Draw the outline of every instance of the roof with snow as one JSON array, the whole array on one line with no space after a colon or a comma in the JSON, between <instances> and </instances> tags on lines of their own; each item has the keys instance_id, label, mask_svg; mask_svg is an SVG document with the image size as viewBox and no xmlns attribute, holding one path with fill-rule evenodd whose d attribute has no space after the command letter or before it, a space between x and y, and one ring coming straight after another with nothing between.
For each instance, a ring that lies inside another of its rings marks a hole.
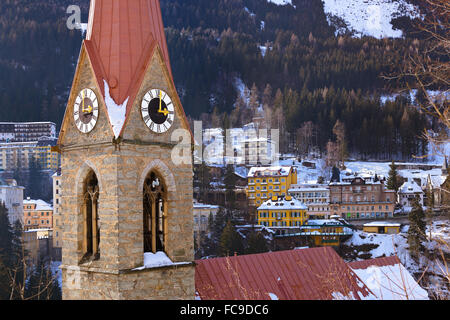
<instances>
[{"instance_id":1,"label":"roof with snow","mask_svg":"<svg viewBox=\"0 0 450 320\"><path fill-rule=\"evenodd\" d=\"M290 174L291 170L295 170L295 168L291 166L274 166L270 167L252 167L249 171L247 177L251 178L255 177L259 177L280 176L287 176Z\"/></svg>"},{"instance_id":2,"label":"roof with snow","mask_svg":"<svg viewBox=\"0 0 450 320\"><path fill-rule=\"evenodd\" d=\"M197 297L203 300L270 300L275 298L281 300L298 300L371 299L375 298L368 288L356 275L331 247L274 252L203 260L196 261L195 278Z\"/></svg>"},{"instance_id":3,"label":"roof with snow","mask_svg":"<svg viewBox=\"0 0 450 320\"><path fill-rule=\"evenodd\" d=\"M196 209L216 209L221 208L217 205L212 205L200 203L194 201L193 204L193 208Z\"/></svg>"},{"instance_id":4,"label":"roof with snow","mask_svg":"<svg viewBox=\"0 0 450 320\"><path fill-rule=\"evenodd\" d=\"M446 177L444 176L433 176L429 175L429 180L432 187L437 188L441 187L444 183L446 179Z\"/></svg>"},{"instance_id":5,"label":"roof with snow","mask_svg":"<svg viewBox=\"0 0 450 320\"><path fill-rule=\"evenodd\" d=\"M373 222L367 223L362 226L367 227L399 227L402 225L398 223L394 223L386 221L375 221Z\"/></svg>"},{"instance_id":6,"label":"roof with snow","mask_svg":"<svg viewBox=\"0 0 450 320\"><path fill-rule=\"evenodd\" d=\"M267 201L265 201L259 208L258 206L258 210L307 210L308 208L304 203L292 197L281 197L276 200L271 199ZM289 199L291 200L286 200Z\"/></svg>"},{"instance_id":7,"label":"roof with snow","mask_svg":"<svg viewBox=\"0 0 450 320\"><path fill-rule=\"evenodd\" d=\"M352 262L348 264L350 267L378 298L384 300L429 300L427 291L420 287L411 275L403 265L397 256L392 256L368 260Z\"/></svg>"},{"instance_id":8,"label":"roof with snow","mask_svg":"<svg viewBox=\"0 0 450 320\"><path fill-rule=\"evenodd\" d=\"M407 194L423 193L422 189L421 188L414 180L410 179L408 179L400 188L398 192L400 193Z\"/></svg>"},{"instance_id":9,"label":"roof with snow","mask_svg":"<svg viewBox=\"0 0 450 320\"><path fill-rule=\"evenodd\" d=\"M23 205L35 205L35 208L32 210L39 211L52 211L53 209L53 207L48 203L42 200L36 200L28 199L24 199L23 201Z\"/></svg>"}]
</instances>

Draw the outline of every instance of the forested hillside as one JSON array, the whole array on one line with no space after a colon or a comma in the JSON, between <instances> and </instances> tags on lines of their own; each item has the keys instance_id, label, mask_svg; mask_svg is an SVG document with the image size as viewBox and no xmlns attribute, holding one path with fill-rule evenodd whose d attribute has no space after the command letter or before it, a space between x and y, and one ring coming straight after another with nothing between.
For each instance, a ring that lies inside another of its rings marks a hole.
<instances>
[{"instance_id":1,"label":"forested hillside","mask_svg":"<svg viewBox=\"0 0 450 320\"><path fill-rule=\"evenodd\" d=\"M224 126L241 125L252 114L242 111L240 116L236 116L236 106L240 111L248 108L247 101L241 100L235 83L241 81L252 90L253 100L273 114L282 114L283 126L293 137L304 122L312 121L316 126L318 147L324 149L328 141L334 138L333 127L338 119L345 123L349 153L375 158L407 157L426 152L426 146L417 137L425 128L430 126L423 115L407 107L410 101L400 98L385 105L380 102L380 94L394 92L400 84L386 81L381 75L393 73L410 52L423 49L427 44L410 36L400 39L353 38L349 35L335 36L335 28L329 25L320 0L293 0L293 5L281 6L261 0L161 0L164 21L175 79L186 112L192 118L212 119L204 114L216 114ZM0 6L0 120L28 121L49 120L61 123L82 40L81 31L69 31L66 26L68 4L78 4L82 7L83 23L87 21L89 0L1 0ZM409 25L408 19L398 18L396 27Z\"/></svg>"}]
</instances>

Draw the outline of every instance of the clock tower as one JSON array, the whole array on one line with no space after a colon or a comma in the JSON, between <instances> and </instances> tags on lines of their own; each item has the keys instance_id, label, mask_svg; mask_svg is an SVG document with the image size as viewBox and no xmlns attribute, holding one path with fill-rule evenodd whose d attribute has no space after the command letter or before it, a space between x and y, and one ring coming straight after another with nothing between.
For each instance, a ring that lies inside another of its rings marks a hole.
<instances>
[{"instance_id":1,"label":"clock tower","mask_svg":"<svg viewBox=\"0 0 450 320\"><path fill-rule=\"evenodd\" d=\"M159 0L91 0L87 34L82 46L57 146L62 154L61 182L63 227L63 256L61 269L63 274L63 299L159 299L194 299L193 198L193 172L191 160L192 135L174 84L162 19ZM180 160L179 155L184 153L185 157Z\"/></svg>"}]
</instances>

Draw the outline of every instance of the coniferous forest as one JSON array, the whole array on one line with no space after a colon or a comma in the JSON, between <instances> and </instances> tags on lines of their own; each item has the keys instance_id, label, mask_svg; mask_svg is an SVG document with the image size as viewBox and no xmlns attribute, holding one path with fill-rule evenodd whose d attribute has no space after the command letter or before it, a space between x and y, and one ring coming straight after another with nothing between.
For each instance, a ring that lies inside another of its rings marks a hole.
<instances>
[{"instance_id":1,"label":"coniferous forest","mask_svg":"<svg viewBox=\"0 0 450 320\"><path fill-rule=\"evenodd\" d=\"M293 137L303 123L312 122L315 126L317 146L324 152L328 142L334 139L333 128L338 120L344 123L348 154L367 159L401 159L410 160L410 156L425 154L427 145L419 137L423 131L435 125L418 110L410 107L411 99L403 97L383 103L380 96L392 94L404 87L404 83L386 80L384 76L393 74L411 52L425 50L429 44L409 30L411 22L408 18L399 18L392 22L394 26L404 31L404 39L380 39L368 37L356 38L349 34L336 34L336 28L329 25L321 0L293 0L294 6L280 6L261 0L160 0L176 85L186 112L191 119L207 119L206 115L219 114L222 126L237 126L250 119L232 116L240 102L236 82L241 79L252 91L254 100L270 110L272 115L281 115L284 130ZM82 40L81 31L66 28L67 7L73 4L80 5L82 12L82 22L87 22L89 0L1 0L0 5L0 121L30 121L49 120L61 124ZM336 20L335 25L344 23Z\"/></svg>"}]
</instances>

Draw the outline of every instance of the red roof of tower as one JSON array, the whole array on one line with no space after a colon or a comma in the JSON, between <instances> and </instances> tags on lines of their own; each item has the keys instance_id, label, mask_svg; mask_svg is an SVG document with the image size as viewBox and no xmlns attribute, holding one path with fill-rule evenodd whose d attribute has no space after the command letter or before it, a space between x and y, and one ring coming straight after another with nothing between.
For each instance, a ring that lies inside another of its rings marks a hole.
<instances>
[{"instance_id":1,"label":"red roof of tower","mask_svg":"<svg viewBox=\"0 0 450 320\"><path fill-rule=\"evenodd\" d=\"M157 43L171 75L169 55L166 42L159 0L92 0L90 12L88 31L85 42L91 59L95 65L96 77L102 77L98 83L103 86L103 79L107 81L110 87L111 97L119 104L123 103L127 97L130 97L134 86L139 82L140 75L144 72L148 58Z\"/></svg>"},{"instance_id":2,"label":"red roof of tower","mask_svg":"<svg viewBox=\"0 0 450 320\"><path fill-rule=\"evenodd\" d=\"M91 0L91 4L86 39L84 43L95 73L99 87L105 97L104 80L108 83L110 94L116 104L121 105L128 99L126 114L127 118L144 77L148 64L156 48L159 48L168 71L171 83L174 84L160 6L159 0Z\"/></svg>"}]
</instances>

